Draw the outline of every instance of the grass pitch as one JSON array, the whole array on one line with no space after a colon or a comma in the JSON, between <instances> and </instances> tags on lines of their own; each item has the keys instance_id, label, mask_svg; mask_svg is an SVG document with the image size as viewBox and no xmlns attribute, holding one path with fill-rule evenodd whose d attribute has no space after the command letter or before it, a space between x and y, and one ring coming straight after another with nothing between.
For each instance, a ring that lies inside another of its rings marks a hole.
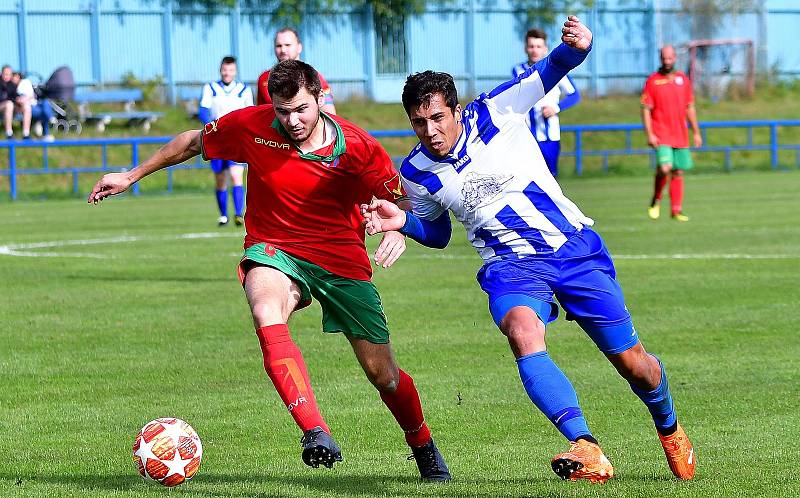
<instances>
[{"instance_id":1,"label":"grass pitch","mask_svg":"<svg viewBox=\"0 0 800 498\"><path fill-rule=\"evenodd\" d=\"M0 496L370 497L375 496L644 496L796 496L800 487L797 476L798 400L800 233L797 222L797 172L688 177L686 210L693 220L687 224L645 218L651 179L612 177L565 181L564 189L596 223L616 258L619 277L644 344L665 362L682 423L695 444L699 467L694 482L680 483L671 477L646 410L578 327L561 319L549 328L549 351L575 385L590 425L614 464L617 477L604 486L562 482L549 470L549 458L566 447L559 434L525 397L508 346L491 321L474 275L480 263L459 228L446 251L433 251L409 242L409 249L393 269L376 271L400 364L416 379L429 423L456 479L444 486L421 484L397 426L360 370L343 336L322 334L317 305L297 314L289 326L306 357L320 404L346 460L332 470L307 468L300 460L299 434L264 374L246 303L233 271L240 252L242 234L232 228L216 229L213 195L148 196L116 199L94 208L74 199L0 205ZM131 443L140 426L159 416L180 416L196 427L204 443L204 462L195 480L171 491L139 478L131 462Z\"/></svg>"}]
</instances>

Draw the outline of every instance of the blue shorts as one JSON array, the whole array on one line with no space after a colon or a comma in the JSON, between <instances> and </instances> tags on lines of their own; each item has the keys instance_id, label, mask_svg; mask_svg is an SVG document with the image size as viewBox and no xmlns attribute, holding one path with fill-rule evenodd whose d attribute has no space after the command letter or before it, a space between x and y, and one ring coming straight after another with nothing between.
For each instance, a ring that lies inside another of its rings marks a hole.
<instances>
[{"instance_id":1,"label":"blue shorts","mask_svg":"<svg viewBox=\"0 0 800 498\"><path fill-rule=\"evenodd\" d=\"M525 306L534 310L545 325L557 319L558 307L554 299L564 308L567 320L574 320L584 329L603 352L611 354L621 353L638 343L638 336L633 328L630 314L625 305L622 291L616 279L616 272L610 255L601 237L591 229L585 228L570 239L552 255L540 255L517 259L501 260L486 264L479 271L477 277L482 289L488 294L490 311L498 327L506 313L515 306Z\"/></svg>"},{"instance_id":2,"label":"blue shorts","mask_svg":"<svg viewBox=\"0 0 800 498\"><path fill-rule=\"evenodd\" d=\"M216 174L222 173L225 170L232 166L239 166L244 167L244 164L228 160L216 159L211 159L210 163L212 171Z\"/></svg>"},{"instance_id":3,"label":"blue shorts","mask_svg":"<svg viewBox=\"0 0 800 498\"><path fill-rule=\"evenodd\" d=\"M560 141L545 140L538 143L540 150L549 170L554 177L558 177L558 165L560 150Z\"/></svg>"}]
</instances>

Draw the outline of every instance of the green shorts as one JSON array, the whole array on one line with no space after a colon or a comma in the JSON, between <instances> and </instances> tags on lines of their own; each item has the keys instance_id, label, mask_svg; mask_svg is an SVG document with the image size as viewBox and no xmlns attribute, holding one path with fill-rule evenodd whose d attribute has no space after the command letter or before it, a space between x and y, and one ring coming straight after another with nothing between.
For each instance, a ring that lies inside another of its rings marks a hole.
<instances>
[{"instance_id":1,"label":"green shorts","mask_svg":"<svg viewBox=\"0 0 800 498\"><path fill-rule=\"evenodd\" d=\"M673 169L688 170L693 167L693 163L691 154L689 148L675 148L668 146L662 145L657 147L657 162L659 166L667 164L671 164Z\"/></svg>"},{"instance_id":2,"label":"green shorts","mask_svg":"<svg viewBox=\"0 0 800 498\"><path fill-rule=\"evenodd\" d=\"M363 339L376 344L385 344L389 342L389 331L378 291L372 282L352 279L336 275L312 263L295 257L268 244L260 243L247 248L238 269L239 278L242 285L247 271L255 265L269 266L278 270L285 274L297 283L301 291L301 299L298 309L308 306L312 300L312 296L320 302L323 314L323 332L342 332L351 337Z\"/></svg>"}]
</instances>

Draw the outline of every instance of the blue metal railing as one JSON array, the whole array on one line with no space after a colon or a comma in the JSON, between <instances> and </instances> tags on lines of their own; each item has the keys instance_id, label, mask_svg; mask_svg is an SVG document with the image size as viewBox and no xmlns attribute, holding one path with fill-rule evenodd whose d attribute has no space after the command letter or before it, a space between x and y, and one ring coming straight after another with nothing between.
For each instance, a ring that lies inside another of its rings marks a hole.
<instances>
[{"instance_id":1,"label":"blue metal railing","mask_svg":"<svg viewBox=\"0 0 800 498\"><path fill-rule=\"evenodd\" d=\"M8 168L0 170L0 176L8 177L10 199L17 199L17 177L23 175L60 174L72 174L72 191L77 194L79 190L78 175L82 173L98 173L127 170L139 163L141 145L164 144L173 137L158 137L102 138L53 141L55 142L9 140L0 143L0 149L7 148ZM601 157L603 170L607 172L609 156L651 155L653 163L655 159L651 149L644 147L634 147L633 133L643 134L641 124L602 124L598 125L575 125L561 126L562 134L573 133L575 147L571 150L562 150L561 156L574 158L576 175L582 175L586 157ZM699 125L706 145L708 130L723 128L743 128L747 130L746 143L739 145L707 145L693 150L700 152L722 152L724 156L724 167L727 172L732 169L731 153L745 151L769 151L771 168L779 169L779 152L783 150L795 150L795 165L800 165L800 144L779 144L778 127L800 127L800 120L763 120L750 121L703 122ZM58 167L50 168L49 150L54 147L100 147L101 165ZM625 136L625 147L617 149L586 149L584 145L586 133L609 133L623 132ZM42 168L19 167L17 153L19 149L42 149ZM109 146L130 146L130 163L111 165L108 160L108 150ZM167 169L167 190L171 192L173 187L173 169L196 169L206 167L199 157L192 161ZM414 137L412 130L380 130L369 132L377 138ZM752 131L757 128L769 128L769 144L755 144ZM134 195L139 195L139 187L136 183L132 189ZM644 143L644 136L638 136L637 141Z\"/></svg>"}]
</instances>

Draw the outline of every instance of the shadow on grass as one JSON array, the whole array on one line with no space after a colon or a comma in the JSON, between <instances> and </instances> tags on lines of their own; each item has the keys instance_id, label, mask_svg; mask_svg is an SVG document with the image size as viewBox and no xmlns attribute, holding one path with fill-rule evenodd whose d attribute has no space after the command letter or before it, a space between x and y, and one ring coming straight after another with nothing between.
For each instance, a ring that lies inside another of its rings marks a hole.
<instances>
[{"instance_id":1,"label":"shadow on grass","mask_svg":"<svg viewBox=\"0 0 800 498\"><path fill-rule=\"evenodd\" d=\"M135 282L170 282L193 283L231 282L233 278L225 277L218 277L214 278L206 277L182 276L162 276L150 275L138 276L127 274L122 274L118 275L109 275L108 280L116 281ZM90 280L97 281L97 275L68 275L63 278L70 280Z\"/></svg>"},{"instance_id":2,"label":"shadow on grass","mask_svg":"<svg viewBox=\"0 0 800 498\"><path fill-rule=\"evenodd\" d=\"M468 477L449 483L421 483L416 476L385 475L343 475L336 472L326 474L302 475L272 475L200 474L196 479L180 488L197 496L221 496L268 497L292 498L300 494L296 490L281 490L285 486L298 486L306 488L314 495L345 496L413 496L459 497L467 495L487 498L497 496L497 488L542 485L541 479L524 478L502 479L473 479ZM160 486L153 482L148 482L132 473L116 475L66 475L56 476L0 475L0 480L10 484L5 490L14 489L24 495L27 485L52 485L71 488L88 496L105 492L127 493L159 492ZM561 490L535 496L556 497L564 496ZM533 495L523 493L514 493L507 495L524 497ZM479 490L485 486L486 491Z\"/></svg>"}]
</instances>

